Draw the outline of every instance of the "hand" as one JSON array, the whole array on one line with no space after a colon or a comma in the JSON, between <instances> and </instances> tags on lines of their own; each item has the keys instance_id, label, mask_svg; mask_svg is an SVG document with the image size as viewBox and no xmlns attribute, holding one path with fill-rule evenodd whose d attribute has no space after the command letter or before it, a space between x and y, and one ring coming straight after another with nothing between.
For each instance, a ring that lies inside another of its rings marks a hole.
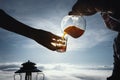
<instances>
[{"instance_id":1,"label":"hand","mask_svg":"<svg viewBox=\"0 0 120 80\"><path fill-rule=\"evenodd\" d=\"M56 44L58 44L62 41L59 41L63 39L62 38L47 31L35 29L27 25L22 23L10 16L2 10L0 8L0 18L1 16L0 21L0 27L9 31L11 31L24 36L30 38L34 40L45 47L49 49L54 51L55 50L57 49Z\"/></svg>"},{"instance_id":2,"label":"hand","mask_svg":"<svg viewBox=\"0 0 120 80\"><path fill-rule=\"evenodd\" d=\"M94 14L97 12L95 8L90 4L89 4L87 0L83 1L82 0L78 0L74 5L72 8L72 11L69 12L69 15L78 15L82 16L83 15L88 15L86 16Z\"/></svg>"},{"instance_id":3,"label":"hand","mask_svg":"<svg viewBox=\"0 0 120 80\"><path fill-rule=\"evenodd\" d=\"M115 31L120 32L120 22L116 17L115 19L112 15L112 13L101 13L102 16L107 27L108 28Z\"/></svg>"},{"instance_id":4,"label":"hand","mask_svg":"<svg viewBox=\"0 0 120 80\"><path fill-rule=\"evenodd\" d=\"M107 0L77 0L77 1L72 8L72 11L69 12L69 15L78 15L83 16L83 15L87 16L92 15L100 11L104 11L108 10L108 6L110 6L106 4L109 4Z\"/></svg>"},{"instance_id":5,"label":"hand","mask_svg":"<svg viewBox=\"0 0 120 80\"><path fill-rule=\"evenodd\" d=\"M49 49L55 51L57 49L56 46L55 46L51 43L57 43L57 41L55 40L61 39L62 39L62 38L58 36L53 34L50 32L42 30L36 29L36 31L34 31L32 35L32 39L33 39L40 44Z\"/></svg>"}]
</instances>

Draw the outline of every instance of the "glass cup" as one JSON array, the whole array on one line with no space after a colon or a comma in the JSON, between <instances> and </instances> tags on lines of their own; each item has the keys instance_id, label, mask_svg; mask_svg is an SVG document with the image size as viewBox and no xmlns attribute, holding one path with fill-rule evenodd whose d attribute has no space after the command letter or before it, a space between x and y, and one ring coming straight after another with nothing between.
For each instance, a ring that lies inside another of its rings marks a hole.
<instances>
[{"instance_id":1,"label":"glass cup","mask_svg":"<svg viewBox=\"0 0 120 80\"><path fill-rule=\"evenodd\" d=\"M51 42L52 45L56 47L56 51L58 52L62 52L60 53L65 52L66 52L67 44L67 38L62 38L61 36L61 39L53 39L54 42Z\"/></svg>"},{"instance_id":2,"label":"glass cup","mask_svg":"<svg viewBox=\"0 0 120 80\"><path fill-rule=\"evenodd\" d=\"M60 52L66 52L67 44L67 39L63 38L58 40L58 44L56 44L56 46L57 50L55 51Z\"/></svg>"}]
</instances>

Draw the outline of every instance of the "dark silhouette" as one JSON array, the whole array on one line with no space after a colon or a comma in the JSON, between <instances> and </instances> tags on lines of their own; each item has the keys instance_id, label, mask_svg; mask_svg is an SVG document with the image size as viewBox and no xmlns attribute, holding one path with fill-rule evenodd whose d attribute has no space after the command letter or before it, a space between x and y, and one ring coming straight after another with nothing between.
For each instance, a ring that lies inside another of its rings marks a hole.
<instances>
[{"instance_id":1,"label":"dark silhouette","mask_svg":"<svg viewBox=\"0 0 120 80\"><path fill-rule=\"evenodd\" d=\"M36 80L39 80L38 77L41 73L42 75L42 80L44 80L45 75L44 74L41 70L37 69L36 65L35 67L36 64L32 62L31 63L28 59L28 62L23 63L21 68L14 73L17 74L17 72L20 76L20 80L22 80L22 73L25 73L25 80L32 80L32 73L34 73L32 72L37 73L36 78ZM14 80L16 80L15 77L17 75L14 75Z\"/></svg>"},{"instance_id":2,"label":"dark silhouette","mask_svg":"<svg viewBox=\"0 0 120 80\"><path fill-rule=\"evenodd\" d=\"M56 46L52 45L51 42L55 42L55 40L60 39L62 38L58 36L53 34L50 32L44 30L38 29L36 29L22 23L10 16L2 10L0 8L0 27L9 31L11 31L24 36L30 38L34 40L45 47L51 50L55 51L57 49Z\"/></svg>"},{"instance_id":3,"label":"dark silhouette","mask_svg":"<svg viewBox=\"0 0 120 80\"><path fill-rule=\"evenodd\" d=\"M94 14L98 12L101 12L101 14L105 22L107 27L110 29L118 32L118 36L115 38L113 46L114 50L114 67L113 71L112 76L108 77L107 80L120 80L120 9L119 4L120 6L119 2L120 3L118 0L78 0L72 8L72 11L69 12L69 15L74 15L89 16Z\"/></svg>"}]
</instances>

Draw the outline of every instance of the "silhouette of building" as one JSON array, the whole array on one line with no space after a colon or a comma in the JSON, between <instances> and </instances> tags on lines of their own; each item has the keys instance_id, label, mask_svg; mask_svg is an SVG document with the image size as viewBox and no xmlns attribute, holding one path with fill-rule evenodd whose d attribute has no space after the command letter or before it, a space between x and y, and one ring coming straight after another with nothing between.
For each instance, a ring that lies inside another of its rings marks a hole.
<instances>
[{"instance_id":1,"label":"silhouette of building","mask_svg":"<svg viewBox=\"0 0 120 80\"><path fill-rule=\"evenodd\" d=\"M16 71L14 76L14 80L18 80L16 79L16 75L19 75L20 78L19 78L21 80L24 79L24 80L32 80L32 74L33 72L38 74L36 74L36 80L44 80L44 77L45 77L44 73L41 70L37 69L37 67L35 67L36 64L32 62L31 62L28 60L29 61L22 64L22 67L20 69ZM24 73L24 76L22 75ZM25 77L25 78L22 78ZM40 78L40 79L37 79ZM42 76L41 75L42 75ZM40 77L39 77L40 76ZM41 78L42 77L42 78Z\"/></svg>"}]
</instances>

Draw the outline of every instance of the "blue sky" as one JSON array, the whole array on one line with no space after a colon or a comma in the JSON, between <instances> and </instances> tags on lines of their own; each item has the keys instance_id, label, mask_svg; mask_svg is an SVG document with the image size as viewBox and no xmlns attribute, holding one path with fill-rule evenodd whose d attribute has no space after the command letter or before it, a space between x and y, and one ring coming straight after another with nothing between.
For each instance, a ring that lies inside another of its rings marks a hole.
<instances>
[{"instance_id":1,"label":"blue sky","mask_svg":"<svg viewBox=\"0 0 120 80\"><path fill-rule=\"evenodd\" d=\"M85 16L85 18L87 22L86 30L84 34L84 35L77 39L76 39L69 37L67 51L64 53L60 53L53 51L51 51L44 47L38 44L34 41L30 39L20 35L4 30L5 29L0 29L0 61L1 63L18 62L24 62L28 60L30 60L37 63L49 64L58 63L66 63L84 65L112 65L113 63L113 52L112 47L113 41L117 33L106 28L104 23L103 20L99 14L98 12L97 14L90 16ZM61 26L60 28L62 18L68 14L74 4L77 0L28 0L4 0L0 0L0 8L4 10L10 15L21 22L22 22L32 27L49 31L55 34L60 35L61 33Z\"/></svg>"}]
</instances>

